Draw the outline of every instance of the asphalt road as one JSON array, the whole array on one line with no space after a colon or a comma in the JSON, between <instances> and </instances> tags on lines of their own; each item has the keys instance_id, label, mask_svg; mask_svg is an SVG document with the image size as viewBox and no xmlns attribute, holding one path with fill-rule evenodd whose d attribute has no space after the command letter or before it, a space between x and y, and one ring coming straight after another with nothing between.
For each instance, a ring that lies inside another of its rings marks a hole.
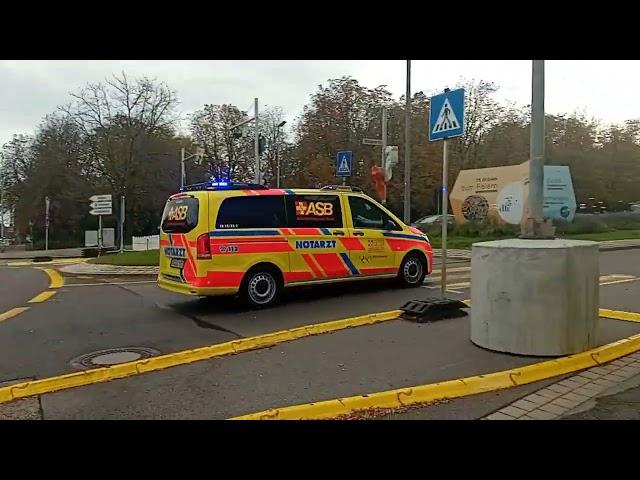
<instances>
[{"instance_id":1,"label":"asphalt road","mask_svg":"<svg viewBox=\"0 0 640 480\"><path fill-rule=\"evenodd\" d=\"M269 408L416 385L515 367L539 360L481 350L469 341L467 317L427 324L419 324L398 320L302 339L261 350L201 362L105 383L72 389L14 403L17 417L37 414L47 419L101 419L105 418L220 419ZM438 289L402 289L387 281L354 283L290 290L279 306L263 311L249 311L234 299L220 298L201 300L168 293L157 288L150 277L103 278L70 276L54 297L11 319L0 323L0 350L5 361L0 362L0 382L52 376L76 371L70 362L80 355L111 348L146 347L168 353L294 327L398 308L408 300L438 294ZM389 418L479 418L544 385L540 383L496 393L489 393L397 415ZM48 286L48 277L37 269L0 267L0 312L21 305ZM640 281L601 287L601 307L640 312ZM640 249L601 253L601 274L640 275ZM603 319L599 343L605 343L640 332L640 324ZM449 283L459 283L469 276L469 271L455 274ZM469 298L469 289L462 287L452 297Z\"/></svg>"},{"instance_id":2,"label":"asphalt road","mask_svg":"<svg viewBox=\"0 0 640 480\"><path fill-rule=\"evenodd\" d=\"M32 298L40 292L46 289L49 284L49 278L46 273L40 270L29 268L20 268L10 269L0 267L0 314L13 308L23 306ZM0 331L0 337L4 335Z\"/></svg>"}]
</instances>

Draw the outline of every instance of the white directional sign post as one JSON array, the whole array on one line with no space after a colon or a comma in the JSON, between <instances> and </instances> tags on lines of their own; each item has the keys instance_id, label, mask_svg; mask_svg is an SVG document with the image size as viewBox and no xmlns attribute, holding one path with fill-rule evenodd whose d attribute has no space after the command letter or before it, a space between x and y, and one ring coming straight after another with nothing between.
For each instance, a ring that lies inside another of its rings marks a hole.
<instances>
[{"instance_id":1,"label":"white directional sign post","mask_svg":"<svg viewBox=\"0 0 640 480\"><path fill-rule=\"evenodd\" d=\"M102 215L112 215L112 195L107 194L105 195L94 195L90 197L90 214L99 217L98 240L98 245L101 250L103 245L102 224Z\"/></svg>"},{"instance_id":2,"label":"white directional sign post","mask_svg":"<svg viewBox=\"0 0 640 480\"><path fill-rule=\"evenodd\" d=\"M464 89L451 90L447 89L441 94L432 96L430 100L429 131L429 141L444 140L443 145L442 203L442 256L441 279L441 292L442 298L446 298L446 287L447 283L446 272L447 248L447 227L448 209L447 176L448 172L447 155L447 139L458 136L462 136L464 132Z\"/></svg>"}]
</instances>

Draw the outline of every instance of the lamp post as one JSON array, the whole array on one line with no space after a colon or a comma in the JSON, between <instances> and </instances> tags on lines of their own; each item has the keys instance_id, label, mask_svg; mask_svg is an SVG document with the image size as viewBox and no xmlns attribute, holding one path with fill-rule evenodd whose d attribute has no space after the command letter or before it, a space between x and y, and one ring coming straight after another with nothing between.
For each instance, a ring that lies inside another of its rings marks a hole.
<instances>
[{"instance_id":1,"label":"lamp post","mask_svg":"<svg viewBox=\"0 0 640 480\"><path fill-rule=\"evenodd\" d=\"M407 60L406 69L406 86L405 109L405 132L404 171L404 209L403 213L405 223L410 223L410 208L411 202L410 198L411 190L410 181L411 171L410 156L411 138L410 133L411 129L410 125L411 121L411 60Z\"/></svg>"},{"instance_id":2,"label":"lamp post","mask_svg":"<svg viewBox=\"0 0 640 480\"><path fill-rule=\"evenodd\" d=\"M278 124L276 128L275 142L275 150L277 169L277 175L276 188L280 188L280 162L278 148L278 141L280 129L282 127L287 123L284 120Z\"/></svg>"}]
</instances>

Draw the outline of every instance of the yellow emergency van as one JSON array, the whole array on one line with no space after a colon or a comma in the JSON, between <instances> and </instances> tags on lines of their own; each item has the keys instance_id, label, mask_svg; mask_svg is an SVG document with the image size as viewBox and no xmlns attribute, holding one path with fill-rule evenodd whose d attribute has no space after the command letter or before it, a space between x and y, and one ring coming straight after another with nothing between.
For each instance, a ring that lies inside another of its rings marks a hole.
<instances>
[{"instance_id":1,"label":"yellow emergency van","mask_svg":"<svg viewBox=\"0 0 640 480\"><path fill-rule=\"evenodd\" d=\"M162 217L160 237L160 264L158 286L169 291L200 296L240 294L253 307L265 307L276 302L283 287L396 276L403 285L413 287L422 285L424 277L432 271L432 248L426 235L415 228L406 225L383 206L356 188L333 186L312 190L269 189L259 185L224 182L210 182L186 187L168 199Z\"/></svg>"}]
</instances>

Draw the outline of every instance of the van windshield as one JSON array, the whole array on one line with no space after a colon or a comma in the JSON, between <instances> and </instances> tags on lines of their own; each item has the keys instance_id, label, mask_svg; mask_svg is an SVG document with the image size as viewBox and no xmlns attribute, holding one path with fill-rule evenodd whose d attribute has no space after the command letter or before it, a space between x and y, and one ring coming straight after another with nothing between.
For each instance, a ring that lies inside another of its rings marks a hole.
<instances>
[{"instance_id":1,"label":"van windshield","mask_svg":"<svg viewBox=\"0 0 640 480\"><path fill-rule=\"evenodd\" d=\"M163 213L161 228L166 233L187 233L196 227L198 223L198 216L199 202L197 198L191 197L181 197L168 200Z\"/></svg>"}]
</instances>

